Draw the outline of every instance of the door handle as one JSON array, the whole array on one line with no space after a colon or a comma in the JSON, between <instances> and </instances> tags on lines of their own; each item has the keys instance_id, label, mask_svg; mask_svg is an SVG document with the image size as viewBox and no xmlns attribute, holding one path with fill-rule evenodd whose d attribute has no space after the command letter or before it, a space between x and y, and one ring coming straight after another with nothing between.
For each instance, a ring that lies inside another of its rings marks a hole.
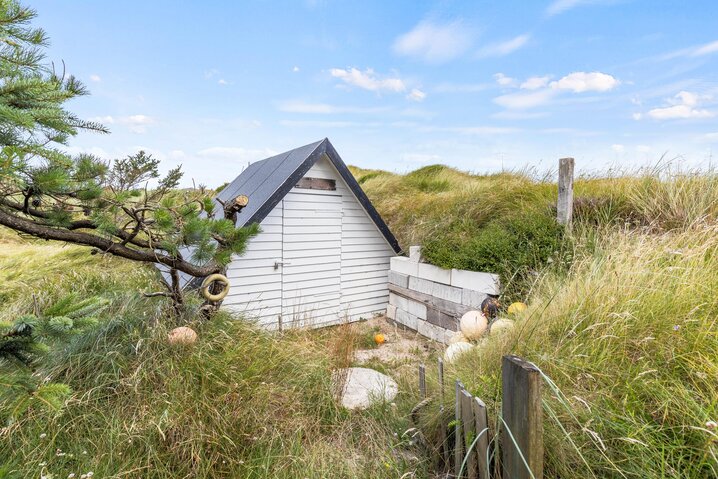
<instances>
[{"instance_id":1,"label":"door handle","mask_svg":"<svg viewBox=\"0 0 718 479\"><path fill-rule=\"evenodd\" d=\"M292 265L290 261L275 261L274 265L274 269L277 270L278 270L280 266L288 265Z\"/></svg>"}]
</instances>

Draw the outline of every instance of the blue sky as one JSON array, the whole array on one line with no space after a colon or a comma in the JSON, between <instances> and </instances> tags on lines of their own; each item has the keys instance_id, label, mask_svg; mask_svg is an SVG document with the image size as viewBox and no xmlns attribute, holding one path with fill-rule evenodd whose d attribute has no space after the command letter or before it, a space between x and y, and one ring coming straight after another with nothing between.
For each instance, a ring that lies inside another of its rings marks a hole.
<instances>
[{"instance_id":1,"label":"blue sky","mask_svg":"<svg viewBox=\"0 0 718 479\"><path fill-rule=\"evenodd\" d=\"M552 168L561 156L574 156L580 169L628 168L657 162L663 153L687 166L708 165L718 144L718 1L611 0L451 1L275 1L210 2L144 1L107 2L42 0L28 3L40 13L36 23L46 29L52 41L47 60L64 61L68 71L86 82L93 95L74 101L69 107L81 117L103 121L112 131L111 135L82 134L71 141L71 151L89 151L109 159L144 149L163 160L164 169L183 163L186 180L214 186L235 177L247 163L328 136L347 163L402 172L439 162L477 173L525 167Z\"/></svg>"}]
</instances>

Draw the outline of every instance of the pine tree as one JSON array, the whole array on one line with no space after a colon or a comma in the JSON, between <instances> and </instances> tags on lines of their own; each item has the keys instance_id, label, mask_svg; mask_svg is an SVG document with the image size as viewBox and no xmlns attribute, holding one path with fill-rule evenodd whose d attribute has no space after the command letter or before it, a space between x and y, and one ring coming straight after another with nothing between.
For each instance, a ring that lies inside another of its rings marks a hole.
<instances>
[{"instance_id":1,"label":"pine tree","mask_svg":"<svg viewBox=\"0 0 718 479\"><path fill-rule=\"evenodd\" d=\"M104 309L108 301L99 297L79 299L76 294L69 294L41 312L21 316L12 322L0 323L0 418L8 422L16 420L32 407L38 407L54 411L61 409L65 399L71 392L67 385L46 380L39 372L46 353L95 325L97 321L96 315Z\"/></svg>"},{"instance_id":2,"label":"pine tree","mask_svg":"<svg viewBox=\"0 0 718 479\"><path fill-rule=\"evenodd\" d=\"M204 188L179 193L176 189L182 176L180 168L171 169L162 179L158 172L159 162L143 152L110 163L90 155L68 156L61 147L80 131L108 132L102 125L81 120L64 108L69 99L88 94L83 85L75 78L44 64L43 48L47 45L46 35L41 29L30 27L36 12L11 0L0 0L0 224L22 233L49 240L63 241L91 247L93 253L115 255L135 261L162 265L170 272L166 292L154 294L170 297L177 311L183 310L183 296L178 272L199 278L223 271L233 255L243 253L248 239L259 231L257 225L236 229L234 221L239 203L230 204L216 212L216 204ZM157 184L152 188L147 187L150 181Z\"/></svg>"}]
</instances>

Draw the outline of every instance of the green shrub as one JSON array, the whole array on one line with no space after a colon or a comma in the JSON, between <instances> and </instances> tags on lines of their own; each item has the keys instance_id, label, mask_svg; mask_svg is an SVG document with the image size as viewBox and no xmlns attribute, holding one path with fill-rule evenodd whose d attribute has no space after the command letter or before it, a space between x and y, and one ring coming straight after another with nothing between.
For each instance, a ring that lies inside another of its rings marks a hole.
<instances>
[{"instance_id":1,"label":"green shrub","mask_svg":"<svg viewBox=\"0 0 718 479\"><path fill-rule=\"evenodd\" d=\"M424 244L423 254L427 261L440 267L489 272L500 275L503 287L503 294L508 300L524 298L533 280L540 270L551 264L563 269L569 265L572 250L570 238L564 233L565 229L556 222L550 210L526 210L511 216L495 218L482 228L467 228L465 222L459 221L451 228L437 235Z\"/></svg>"}]
</instances>

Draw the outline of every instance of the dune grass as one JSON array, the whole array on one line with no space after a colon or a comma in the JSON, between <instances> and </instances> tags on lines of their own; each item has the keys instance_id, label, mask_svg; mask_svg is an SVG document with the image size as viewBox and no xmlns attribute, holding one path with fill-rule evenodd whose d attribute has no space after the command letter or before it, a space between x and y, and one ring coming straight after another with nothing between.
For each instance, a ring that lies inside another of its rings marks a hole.
<instances>
[{"instance_id":1,"label":"dune grass","mask_svg":"<svg viewBox=\"0 0 718 479\"><path fill-rule=\"evenodd\" d=\"M501 276L504 296L507 301L527 298L538 275L548 267L556 271L567 271L576 252L572 237L563 234L554 222L557 188L553 173L539 174L529 169L485 175L471 174L441 165L431 165L404 175L352 168L354 174L405 250L411 245L422 245L424 260L442 267L495 272ZM714 171L682 171L669 164L635 171L615 172L610 175L585 175L577 177L574 188L575 201L574 216L576 227L598 228L632 226L651 227L655 232L683 228L698 221L714 221L718 216L718 174Z\"/></svg>"},{"instance_id":2,"label":"dune grass","mask_svg":"<svg viewBox=\"0 0 718 479\"><path fill-rule=\"evenodd\" d=\"M403 432L409 427L407 413L416 401L407 384L393 405L381 403L364 412L348 412L336 404L330 380L333 368L350 366L354 349L361 339L352 327L318 331L292 331L276 336L223 313L207 323L189 317L171 320L167 314L169 306L163 299L140 297L139 292L160 289L154 269L122 260L90 255L88 249L21 239L6 230L0 230L0 316L4 321L37 308L44 309L71 293L84 297L98 296L110 300L98 327L53 350L36 365L35 375L70 386L72 392L60 414L41 408L32 408L17 421L8 421L0 431L0 477L78 477L91 471L95 477L209 478L222 477L304 477L395 478L409 471L417 477L426 477L426 464L407 447ZM199 332L199 340L193 347L175 347L167 344L167 330L179 324L189 324ZM0 406L2 421L9 419Z\"/></svg>"},{"instance_id":3,"label":"dune grass","mask_svg":"<svg viewBox=\"0 0 718 479\"><path fill-rule=\"evenodd\" d=\"M503 354L515 353L537 364L546 376L544 399L547 477L619 477L642 478L681 477L691 478L714 477L718 474L718 432L705 426L718 417L718 282L718 229L714 225L658 235L639 232L616 232L601 240L594 253L574 263L567 276L546 275L542 280L527 311L512 331L463 356L450 374L461 379L472 392L486 400L494 416L500 413L500 361Z\"/></svg>"},{"instance_id":4,"label":"dune grass","mask_svg":"<svg viewBox=\"0 0 718 479\"><path fill-rule=\"evenodd\" d=\"M446 371L486 401L495 419L500 403L500 357L514 352L536 363L545 374L546 477L581 478L715 477L718 473L718 433L708 425L718 417L718 182L714 172L672 172L653 170L607 178L579 178L576 184L576 221L570 233L552 224L556 186L529 172L473 175L436 165L405 175L352 169L403 245L424 244L426 259L444 266L490 268L501 274L506 290L504 303L519 297L530 305L513 330L464 356ZM331 369L351 364L351 351L365 339L350 327L313 332L295 331L274 335L223 315L201 324L189 318L169 322L163 301L139 297L138 292L159 288L155 271L120 260L89 255L86 249L26 240L0 229L0 321L54 303L69 293L107 298L111 303L99 327L52 352L36 372L49 380L67 383L73 391L61 415L37 409L0 429L0 477L78 477L92 471L95 477L402 477L431 477L427 460L407 446L408 411L418 401L414 370L395 371L401 391L396 401L353 414L338 407L332 397ZM187 320L200 334L193 348L167 345L166 330Z\"/></svg>"}]
</instances>

